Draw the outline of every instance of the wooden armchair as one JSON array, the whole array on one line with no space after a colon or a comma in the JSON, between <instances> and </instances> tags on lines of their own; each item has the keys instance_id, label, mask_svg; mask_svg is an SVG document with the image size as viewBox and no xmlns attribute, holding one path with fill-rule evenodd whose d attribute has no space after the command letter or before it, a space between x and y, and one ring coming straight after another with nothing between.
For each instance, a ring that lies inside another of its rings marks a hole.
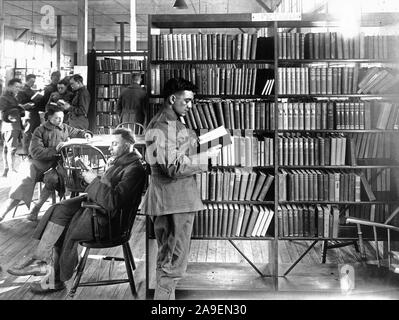
<instances>
[{"instance_id":1,"label":"wooden armchair","mask_svg":"<svg viewBox=\"0 0 399 320\"><path fill-rule=\"evenodd\" d=\"M144 135L144 132L145 130L143 125L139 123L127 122L123 122L119 124L118 124L116 128L126 128L132 130L132 132L136 135Z\"/></svg>"},{"instance_id":2,"label":"wooden armchair","mask_svg":"<svg viewBox=\"0 0 399 320\"><path fill-rule=\"evenodd\" d=\"M367 259L366 257L363 240L363 235L362 231L361 226L367 226L372 227L373 231L374 239L375 243L376 253L377 262L379 267L381 266L378 246L377 227L387 231L387 239L388 261L389 269L395 273L399 273L399 252L391 251L391 231L399 232L399 227L389 224L392 220L399 212L399 207L397 207L386 220L384 223L380 223L358 218L350 217L346 218L346 225L351 223L356 224L359 241L360 252L363 260ZM398 263L392 263L392 259L398 261Z\"/></svg>"}]
</instances>

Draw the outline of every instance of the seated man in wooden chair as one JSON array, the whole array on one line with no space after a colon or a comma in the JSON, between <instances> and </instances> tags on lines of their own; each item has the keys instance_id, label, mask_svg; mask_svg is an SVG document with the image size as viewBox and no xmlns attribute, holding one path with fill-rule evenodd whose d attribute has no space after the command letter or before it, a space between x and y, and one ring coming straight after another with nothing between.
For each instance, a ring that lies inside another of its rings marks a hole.
<instances>
[{"instance_id":1,"label":"seated man in wooden chair","mask_svg":"<svg viewBox=\"0 0 399 320\"><path fill-rule=\"evenodd\" d=\"M64 281L70 279L78 260L77 247L79 241L91 241L95 238L93 234L92 215L90 211L81 207L82 202L88 200L95 203L104 208L107 213L114 217L122 210L127 210L133 198L141 198L142 191L147 175L144 162L141 156L134 147L135 139L130 130L122 128L114 130L111 144L109 148L111 155L109 166L102 177L98 177L95 173L90 170L82 173L86 182L89 183L85 191L88 194L66 200L52 206L47 210L34 233L34 237L40 241L32 256L24 257L23 261L10 268L8 272L14 275L44 275L43 280L31 284L31 291L38 293L45 293L65 289ZM108 227L108 218L101 214L97 216L99 227L105 229L99 232L106 234Z\"/></svg>"},{"instance_id":2,"label":"seated man in wooden chair","mask_svg":"<svg viewBox=\"0 0 399 320\"><path fill-rule=\"evenodd\" d=\"M28 219L35 222L41 207L54 190L58 190L60 195L63 196L62 168L57 165L59 157L58 152L65 142L70 138L84 138L89 139L93 134L84 130L74 128L68 125L63 123L64 113L62 107L54 106L48 109L48 121L36 128L33 134L29 149L29 158L28 167L20 168L19 176L13 184L9 194L9 198L4 204L0 210L0 221L4 218L7 213L17 206L18 206L21 200L30 208L36 182L43 181L45 185L41 193L40 198L31 211Z\"/></svg>"}]
</instances>

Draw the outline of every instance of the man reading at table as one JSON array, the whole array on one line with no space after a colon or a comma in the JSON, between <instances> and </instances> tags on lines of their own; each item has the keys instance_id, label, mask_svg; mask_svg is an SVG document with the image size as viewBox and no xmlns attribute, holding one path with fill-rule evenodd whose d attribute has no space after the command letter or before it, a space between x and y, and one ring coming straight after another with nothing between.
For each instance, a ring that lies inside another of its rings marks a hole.
<instances>
[{"instance_id":1,"label":"man reading at table","mask_svg":"<svg viewBox=\"0 0 399 320\"><path fill-rule=\"evenodd\" d=\"M41 207L54 190L58 190L61 196L63 193L63 184L59 176L63 174L57 166L58 160L58 152L65 142L70 138L90 138L92 134L84 130L74 128L62 122L64 115L63 108L57 106L53 106L47 110L48 117L48 121L36 128L33 134L29 150L29 162L25 163L28 167L19 169L20 174L12 186L9 194L9 198L0 210L0 222L5 216L5 215L19 204L21 199L29 208L32 200L35 184L40 181L43 181L45 185L41 193L40 198L31 211L28 219L35 222Z\"/></svg>"}]
</instances>

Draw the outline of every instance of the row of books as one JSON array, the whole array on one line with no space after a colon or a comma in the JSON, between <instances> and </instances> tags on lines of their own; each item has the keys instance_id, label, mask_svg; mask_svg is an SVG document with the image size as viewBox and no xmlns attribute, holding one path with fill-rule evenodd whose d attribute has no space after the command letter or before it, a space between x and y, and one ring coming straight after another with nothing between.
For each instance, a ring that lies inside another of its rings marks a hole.
<instances>
[{"instance_id":1,"label":"row of books","mask_svg":"<svg viewBox=\"0 0 399 320\"><path fill-rule=\"evenodd\" d=\"M248 206L250 205L224 204L207 204L206 209L196 213L193 226L192 237L264 237L274 232L269 229L272 224L274 214L273 210L265 206L260 205Z\"/></svg>"},{"instance_id":2,"label":"row of books","mask_svg":"<svg viewBox=\"0 0 399 320\"><path fill-rule=\"evenodd\" d=\"M117 111L116 110L117 101L116 99L112 100L113 99L108 100L100 99L96 101L96 108L97 112L108 112L108 113Z\"/></svg>"},{"instance_id":3,"label":"row of books","mask_svg":"<svg viewBox=\"0 0 399 320\"><path fill-rule=\"evenodd\" d=\"M278 234L281 237L310 237L333 238L337 238L339 229L339 209L337 206L323 205L309 205L311 206L303 205L291 205L286 205L278 206L277 216Z\"/></svg>"},{"instance_id":4,"label":"row of books","mask_svg":"<svg viewBox=\"0 0 399 320\"><path fill-rule=\"evenodd\" d=\"M396 140L391 134L379 133L353 133L348 135L348 139L352 140L355 146L355 151L354 149L356 159L391 159L391 151L393 147L392 143Z\"/></svg>"},{"instance_id":5,"label":"row of books","mask_svg":"<svg viewBox=\"0 0 399 320\"><path fill-rule=\"evenodd\" d=\"M120 85L118 84L128 85L133 83L133 74L131 73L97 73L96 76L96 84L104 84L113 85L111 84Z\"/></svg>"},{"instance_id":6,"label":"row of books","mask_svg":"<svg viewBox=\"0 0 399 320\"><path fill-rule=\"evenodd\" d=\"M97 57L96 62L96 67L97 71L111 71L126 70L124 71L133 70L144 70L146 69L145 62L144 60L132 59L121 59L102 57Z\"/></svg>"},{"instance_id":7,"label":"row of books","mask_svg":"<svg viewBox=\"0 0 399 320\"><path fill-rule=\"evenodd\" d=\"M358 102L344 102L324 101L322 102L282 102L277 104L278 120L278 129L287 130L327 130L342 129L361 130L374 128L381 129L397 129L398 107L387 103L366 101ZM190 129L213 129L223 125L228 129L274 130L275 126L274 114L275 110L275 103L261 100L198 100L188 112L184 119ZM384 106L383 111L380 106Z\"/></svg>"},{"instance_id":8,"label":"row of books","mask_svg":"<svg viewBox=\"0 0 399 320\"><path fill-rule=\"evenodd\" d=\"M239 60L244 60L255 59L257 47L257 34L241 33L235 35L229 34L212 33L206 34L200 34L164 34L152 36L152 60Z\"/></svg>"},{"instance_id":9,"label":"row of books","mask_svg":"<svg viewBox=\"0 0 399 320\"><path fill-rule=\"evenodd\" d=\"M120 123L119 118L117 114L103 113L100 113L96 114L96 126L116 126Z\"/></svg>"},{"instance_id":10,"label":"row of books","mask_svg":"<svg viewBox=\"0 0 399 320\"><path fill-rule=\"evenodd\" d=\"M352 156L349 154L351 150L350 146L351 142L350 140L343 136L332 136L328 137L283 137L278 139L278 164L286 166L299 165L310 166L314 165L318 166L329 165L333 166L354 165L356 164L356 159L353 150Z\"/></svg>"},{"instance_id":11,"label":"row of books","mask_svg":"<svg viewBox=\"0 0 399 320\"><path fill-rule=\"evenodd\" d=\"M399 85L399 76L398 72L388 68L374 67L373 68L363 69L365 72L358 85L357 93L372 94L398 92L394 89Z\"/></svg>"},{"instance_id":12,"label":"row of books","mask_svg":"<svg viewBox=\"0 0 399 320\"><path fill-rule=\"evenodd\" d=\"M278 92L281 94L353 94L357 92L359 77L359 67L280 67L278 70L280 82L279 80ZM360 73L360 80L361 78L362 73Z\"/></svg>"},{"instance_id":13,"label":"row of books","mask_svg":"<svg viewBox=\"0 0 399 320\"><path fill-rule=\"evenodd\" d=\"M284 32L279 34L279 59L378 59L382 60L387 59L392 59L398 57L396 48L399 44L399 37L391 35L366 35L362 32L352 37L348 37L338 32L302 33L292 33Z\"/></svg>"},{"instance_id":14,"label":"row of books","mask_svg":"<svg viewBox=\"0 0 399 320\"><path fill-rule=\"evenodd\" d=\"M372 205L353 206L345 210L345 216L354 217L363 219L380 223L384 223L389 216L395 208L391 205L385 204L370 204ZM390 224L394 225L398 225L399 221L399 216L397 216L391 220Z\"/></svg>"},{"instance_id":15,"label":"row of books","mask_svg":"<svg viewBox=\"0 0 399 320\"><path fill-rule=\"evenodd\" d=\"M200 192L202 200L217 201L264 201L274 179L274 176L261 171L256 171L246 168L234 168L234 170L215 170L196 174L196 178L197 186Z\"/></svg>"},{"instance_id":16,"label":"row of books","mask_svg":"<svg viewBox=\"0 0 399 320\"><path fill-rule=\"evenodd\" d=\"M397 174L397 169L388 168L380 169L369 168L364 170L363 171L365 176L371 187L371 190L374 192L375 196L382 200L388 200L392 185L392 174Z\"/></svg>"},{"instance_id":17,"label":"row of books","mask_svg":"<svg viewBox=\"0 0 399 320\"><path fill-rule=\"evenodd\" d=\"M241 132L236 132L233 129L232 143L222 148L221 152L217 158L212 158L210 163L214 166L239 166L246 167L269 166L274 165L274 139L266 137L255 137L248 133L242 136Z\"/></svg>"},{"instance_id":18,"label":"row of books","mask_svg":"<svg viewBox=\"0 0 399 320\"><path fill-rule=\"evenodd\" d=\"M343 129L362 130L371 128L371 106L369 102L344 102L325 101L321 102L288 102L278 103L277 107L278 111L278 128L285 130L308 130Z\"/></svg>"},{"instance_id":19,"label":"row of books","mask_svg":"<svg viewBox=\"0 0 399 320\"><path fill-rule=\"evenodd\" d=\"M369 186L363 174L352 171L326 170L289 170L281 169L279 176L279 201L331 201L335 202L342 201L361 201L361 180Z\"/></svg>"},{"instance_id":20,"label":"row of books","mask_svg":"<svg viewBox=\"0 0 399 320\"><path fill-rule=\"evenodd\" d=\"M118 85L110 85L108 86L97 86L96 91L97 89L97 98L111 98L115 99L119 97L123 89L123 87Z\"/></svg>"},{"instance_id":21,"label":"row of books","mask_svg":"<svg viewBox=\"0 0 399 320\"><path fill-rule=\"evenodd\" d=\"M220 100L216 101L204 101L193 104L193 108L189 110L185 117L186 122L189 127L195 129L213 129L223 125L225 128L232 129L261 129L261 126L256 127L256 110L261 111L260 108L266 104L263 102L253 100Z\"/></svg>"},{"instance_id":22,"label":"row of books","mask_svg":"<svg viewBox=\"0 0 399 320\"><path fill-rule=\"evenodd\" d=\"M161 94L161 89L170 78L174 78L182 77L194 83L198 88L197 93L204 95L237 95L272 94L274 81L271 84L269 80L274 80L274 70L268 69L266 64L250 64L246 65L238 64L228 64L221 66L216 64L204 65L178 65L168 64L166 65L155 65L151 67L151 94L157 95Z\"/></svg>"}]
</instances>

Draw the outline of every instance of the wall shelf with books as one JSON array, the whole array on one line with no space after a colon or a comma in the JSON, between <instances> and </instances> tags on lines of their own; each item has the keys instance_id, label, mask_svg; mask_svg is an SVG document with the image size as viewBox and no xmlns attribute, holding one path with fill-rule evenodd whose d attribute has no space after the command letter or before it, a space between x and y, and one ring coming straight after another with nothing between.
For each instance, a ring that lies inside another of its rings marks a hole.
<instances>
[{"instance_id":1,"label":"wall shelf with books","mask_svg":"<svg viewBox=\"0 0 399 320\"><path fill-rule=\"evenodd\" d=\"M356 228L342 224L342 218L350 215L383 221L391 208L399 203L394 195L397 189L391 176L399 167L399 162L395 160L391 148L399 131L399 96L395 90L399 83L397 67L399 36L379 37L362 33L350 40L337 32L295 32L299 28L324 27L335 28L339 22L327 16L321 21L305 15L302 21L255 21L251 14L209 15L149 15L149 62L148 93L151 98L150 109L153 113L161 107L163 85L170 77L183 77L195 83L199 88L193 105L184 120L188 127L197 133L223 126L231 133L233 143L222 149L222 154L215 163L210 163L208 172L195 177L206 209L200 213L208 220L196 218L197 230L192 239L201 239L200 226L209 228L210 210L221 212L232 210L233 217L246 209L253 228L266 220L260 213L269 211L271 219L265 238L265 245L270 245L271 274L277 291L279 273L278 252L279 240L357 240ZM299 215L310 208L324 218L312 222L324 230L316 238L303 233L293 233L297 224L280 226L278 217L282 209ZM303 197L302 183L308 186L307 195ZM316 190L310 191L310 186L320 187L320 198ZM290 33L284 32L282 28L293 28ZM198 28L208 29L198 33Z\"/></svg>"},{"instance_id":2,"label":"wall shelf with books","mask_svg":"<svg viewBox=\"0 0 399 320\"><path fill-rule=\"evenodd\" d=\"M88 88L91 94L91 104L89 114L90 129L97 133L108 133L120 123L119 116L116 111L117 100L123 89L132 84L132 77L133 73L139 73L143 75L142 85L147 85L147 52L97 52L93 50L88 54L88 65L89 69L88 78Z\"/></svg>"}]
</instances>

